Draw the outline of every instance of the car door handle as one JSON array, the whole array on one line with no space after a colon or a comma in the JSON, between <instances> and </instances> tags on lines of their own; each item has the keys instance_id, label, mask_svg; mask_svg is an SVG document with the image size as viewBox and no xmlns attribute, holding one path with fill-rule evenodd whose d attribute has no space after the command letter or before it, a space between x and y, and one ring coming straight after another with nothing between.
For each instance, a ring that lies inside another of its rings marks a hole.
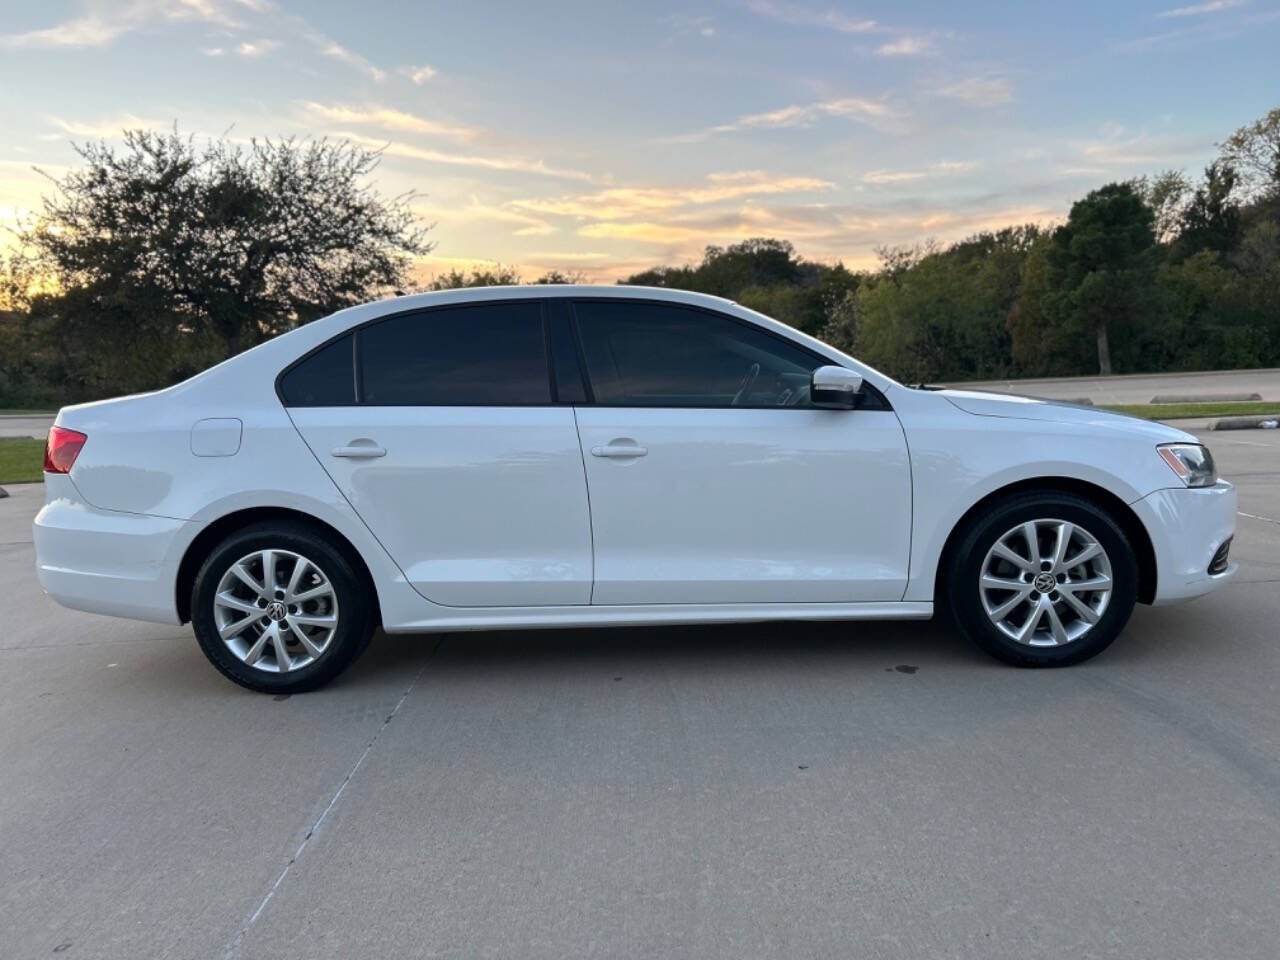
<instances>
[{"instance_id":1,"label":"car door handle","mask_svg":"<svg viewBox=\"0 0 1280 960\"><path fill-rule=\"evenodd\" d=\"M331 452L331 456L339 458L359 459L370 458L378 458L386 455L386 449L371 441L353 441L350 445L335 447Z\"/></svg>"},{"instance_id":2,"label":"car door handle","mask_svg":"<svg viewBox=\"0 0 1280 960\"><path fill-rule=\"evenodd\" d=\"M628 459L642 457L648 453L647 448L639 445L633 440L627 438L611 440L608 444L592 447L590 452L595 457L619 459Z\"/></svg>"}]
</instances>

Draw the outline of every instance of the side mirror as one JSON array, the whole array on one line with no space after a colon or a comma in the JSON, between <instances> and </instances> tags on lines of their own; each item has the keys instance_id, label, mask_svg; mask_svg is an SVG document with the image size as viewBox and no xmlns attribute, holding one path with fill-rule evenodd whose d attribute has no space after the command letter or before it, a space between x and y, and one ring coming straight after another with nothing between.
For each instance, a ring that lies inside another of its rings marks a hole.
<instances>
[{"instance_id":1,"label":"side mirror","mask_svg":"<svg viewBox=\"0 0 1280 960\"><path fill-rule=\"evenodd\" d=\"M846 368L831 365L818 367L811 375L810 394L811 405L815 407L834 409L852 409L857 405L859 393L863 383L862 375Z\"/></svg>"}]
</instances>

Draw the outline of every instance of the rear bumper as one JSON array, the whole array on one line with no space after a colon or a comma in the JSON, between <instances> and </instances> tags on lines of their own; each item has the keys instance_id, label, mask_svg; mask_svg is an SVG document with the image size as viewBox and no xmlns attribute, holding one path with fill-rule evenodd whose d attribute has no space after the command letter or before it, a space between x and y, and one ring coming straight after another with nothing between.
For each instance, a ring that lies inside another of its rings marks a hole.
<instances>
[{"instance_id":1,"label":"rear bumper","mask_svg":"<svg viewBox=\"0 0 1280 960\"><path fill-rule=\"evenodd\" d=\"M46 503L32 524L39 582L50 596L66 607L90 612L164 623L179 624L175 600L176 562L172 558L189 522L176 519L97 509L84 502L68 477L57 475L45 475Z\"/></svg>"},{"instance_id":2,"label":"rear bumper","mask_svg":"<svg viewBox=\"0 0 1280 960\"><path fill-rule=\"evenodd\" d=\"M1214 574L1208 572L1220 547L1233 535L1236 523L1237 497L1234 485L1221 480L1211 488L1175 488L1159 490L1131 505L1150 534L1156 557L1157 583L1154 604L1161 604L1193 598L1215 590L1233 577L1239 565L1229 561L1222 572Z\"/></svg>"}]
</instances>

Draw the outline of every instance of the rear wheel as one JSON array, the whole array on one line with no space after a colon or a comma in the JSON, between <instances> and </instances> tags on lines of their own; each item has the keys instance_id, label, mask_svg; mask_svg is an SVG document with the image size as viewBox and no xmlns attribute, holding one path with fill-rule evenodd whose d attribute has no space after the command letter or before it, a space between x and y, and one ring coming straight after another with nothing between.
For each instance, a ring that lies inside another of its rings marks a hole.
<instances>
[{"instance_id":1,"label":"rear wheel","mask_svg":"<svg viewBox=\"0 0 1280 960\"><path fill-rule=\"evenodd\" d=\"M1064 666L1088 659L1107 647L1127 624L1137 597L1138 575L1135 553L1117 522L1105 511L1086 499L1065 493L1047 492L1016 495L982 515L965 533L953 555L949 571L947 595L954 618L963 633L988 652L1006 662L1027 667Z\"/></svg>"},{"instance_id":2,"label":"rear wheel","mask_svg":"<svg viewBox=\"0 0 1280 960\"><path fill-rule=\"evenodd\" d=\"M268 523L250 526L227 537L212 551L197 574L192 591L192 624L203 652L220 671L239 684L261 692L291 693L314 689L338 675L362 653L372 636L373 620L368 590L342 550L320 533L302 524Z\"/></svg>"}]
</instances>

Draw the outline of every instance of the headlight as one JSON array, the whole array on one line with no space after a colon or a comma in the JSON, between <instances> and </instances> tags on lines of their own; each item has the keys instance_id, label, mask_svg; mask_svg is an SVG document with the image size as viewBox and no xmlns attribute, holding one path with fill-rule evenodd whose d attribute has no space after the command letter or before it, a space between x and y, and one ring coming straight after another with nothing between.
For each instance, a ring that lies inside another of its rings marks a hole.
<instances>
[{"instance_id":1,"label":"headlight","mask_svg":"<svg viewBox=\"0 0 1280 960\"><path fill-rule=\"evenodd\" d=\"M1217 482L1216 468L1210 451L1203 445L1191 443L1174 443L1157 446L1158 453L1178 476L1189 487L1202 487L1211 486Z\"/></svg>"}]
</instances>

